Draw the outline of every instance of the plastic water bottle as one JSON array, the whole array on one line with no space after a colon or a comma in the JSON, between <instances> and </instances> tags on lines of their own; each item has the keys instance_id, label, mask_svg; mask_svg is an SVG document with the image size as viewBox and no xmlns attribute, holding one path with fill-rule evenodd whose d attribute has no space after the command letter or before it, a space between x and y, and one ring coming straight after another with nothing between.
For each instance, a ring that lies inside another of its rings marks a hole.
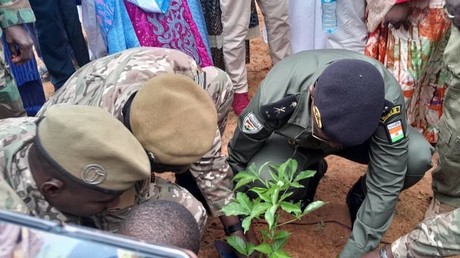
<instances>
[{"instance_id":1,"label":"plastic water bottle","mask_svg":"<svg viewBox=\"0 0 460 258\"><path fill-rule=\"evenodd\" d=\"M322 29L325 33L331 34L335 32L337 28L337 24L336 5L336 0L321 0L322 20Z\"/></svg>"}]
</instances>

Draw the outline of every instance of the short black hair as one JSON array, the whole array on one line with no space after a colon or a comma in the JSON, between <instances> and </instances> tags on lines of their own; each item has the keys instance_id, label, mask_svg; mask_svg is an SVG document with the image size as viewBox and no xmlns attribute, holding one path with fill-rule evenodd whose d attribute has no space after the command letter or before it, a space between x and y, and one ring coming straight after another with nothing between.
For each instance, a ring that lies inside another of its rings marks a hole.
<instances>
[{"instance_id":1,"label":"short black hair","mask_svg":"<svg viewBox=\"0 0 460 258\"><path fill-rule=\"evenodd\" d=\"M133 208L129 215L121 225L119 233L148 243L172 246L190 250L198 254L201 238L198 225L191 213L183 206L171 201L157 200L143 203Z\"/></svg>"}]
</instances>

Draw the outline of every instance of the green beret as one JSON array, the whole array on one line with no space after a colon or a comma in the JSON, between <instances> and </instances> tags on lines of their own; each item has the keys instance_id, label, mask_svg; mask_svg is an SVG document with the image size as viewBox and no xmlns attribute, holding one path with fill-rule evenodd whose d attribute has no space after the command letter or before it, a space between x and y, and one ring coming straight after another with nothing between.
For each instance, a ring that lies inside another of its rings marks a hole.
<instances>
[{"instance_id":1,"label":"green beret","mask_svg":"<svg viewBox=\"0 0 460 258\"><path fill-rule=\"evenodd\" d=\"M133 187L136 182L147 179L151 176L148 156L138 141L123 124L106 111L100 108L65 104L59 104L49 108L37 125L36 145L39 150L51 164L59 169L65 175L91 188L105 192L113 192L123 191Z\"/></svg>"},{"instance_id":2,"label":"green beret","mask_svg":"<svg viewBox=\"0 0 460 258\"><path fill-rule=\"evenodd\" d=\"M170 165L188 165L197 161L210 150L216 136L217 124L217 112L214 104L208 93L190 78L183 75L173 74L161 74L145 82L143 86L136 94L131 104L129 122L132 131L155 162Z\"/></svg>"}]
</instances>

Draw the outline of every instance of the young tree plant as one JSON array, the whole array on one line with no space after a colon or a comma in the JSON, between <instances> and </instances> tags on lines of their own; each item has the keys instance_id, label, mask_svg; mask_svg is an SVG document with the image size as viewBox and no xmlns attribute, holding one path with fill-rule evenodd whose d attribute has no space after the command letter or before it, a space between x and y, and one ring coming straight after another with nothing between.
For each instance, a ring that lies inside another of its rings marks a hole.
<instances>
[{"instance_id":1,"label":"young tree plant","mask_svg":"<svg viewBox=\"0 0 460 258\"><path fill-rule=\"evenodd\" d=\"M257 181L261 183L262 187L251 187L248 191L255 193L257 197L251 200L246 193L240 192L236 192L236 198L222 209L225 215L229 216L236 215L242 218L242 226L246 234L254 219L264 219L269 227L261 231L262 239L261 244L256 246L251 243L246 243L240 238L236 236L231 236L227 238L228 244L232 246L236 251L245 256L249 256L256 251L266 255L271 258L281 258L290 257L283 248L291 234L285 230L280 230L280 227L300 219L305 215L323 206L326 202L318 201L311 202L307 207L302 210L302 202L292 203L286 199L293 194L289 189L304 188L299 182L304 179L313 177L316 172L311 170L302 171L297 173L298 162L292 158L280 165L269 162L262 165L258 170L254 164L248 167L246 171L242 171L235 175L234 180L236 183L235 190L250 183ZM280 209L292 215L292 219L286 222L278 223ZM267 168L272 179L267 180L261 175Z\"/></svg>"}]
</instances>

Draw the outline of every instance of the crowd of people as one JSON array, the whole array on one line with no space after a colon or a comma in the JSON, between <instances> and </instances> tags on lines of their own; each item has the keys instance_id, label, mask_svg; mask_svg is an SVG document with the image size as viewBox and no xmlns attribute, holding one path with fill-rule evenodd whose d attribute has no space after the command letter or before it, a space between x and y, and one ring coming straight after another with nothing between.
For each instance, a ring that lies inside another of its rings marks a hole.
<instances>
[{"instance_id":1,"label":"crowd of people","mask_svg":"<svg viewBox=\"0 0 460 258\"><path fill-rule=\"evenodd\" d=\"M261 165L268 161L279 163L293 157L299 164L299 170L312 169L317 171L314 177L303 180L304 188L293 189L290 201L303 203L304 207L315 198L316 190L328 168L325 156L337 155L369 167L350 189L346 197L352 231L339 257L440 257L460 254L459 197L460 129L458 95L460 84L460 0L336 0L337 29L333 34L320 29L321 17L318 13L321 2L294 1L169 0L167 10L151 11L143 1L121 0L44 1L40 0L0 0L0 25L9 54L9 62L20 65L32 59L34 46L48 69L55 91L35 115L27 117L21 96L5 59L4 48L0 51L0 208L49 220L95 228L116 233L154 244L170 245L197 253L209 214L220 219L226 233L256 244L258 240L253 230L243 233L240 217L223 215L222 210L235 196L232 177L251 164ZM411 232L389 245L379 246L383 236L391 224L400 192L413 186L431 169L434 150L440 155L432 175L433 198L422 222ZM254 2L259 6L266 28L272 67L252 98L248 97L247 43L258 23ZM228 146L228 156L222 150L222 136L231 110L238 116L238 123ZM176 178L174 184L154 174L172 171ZM34 44L33 35L26 25L37 34L38 43ZM168 218L177 219L176 223L161 223Z\"/></svg>"}]
</instances>

